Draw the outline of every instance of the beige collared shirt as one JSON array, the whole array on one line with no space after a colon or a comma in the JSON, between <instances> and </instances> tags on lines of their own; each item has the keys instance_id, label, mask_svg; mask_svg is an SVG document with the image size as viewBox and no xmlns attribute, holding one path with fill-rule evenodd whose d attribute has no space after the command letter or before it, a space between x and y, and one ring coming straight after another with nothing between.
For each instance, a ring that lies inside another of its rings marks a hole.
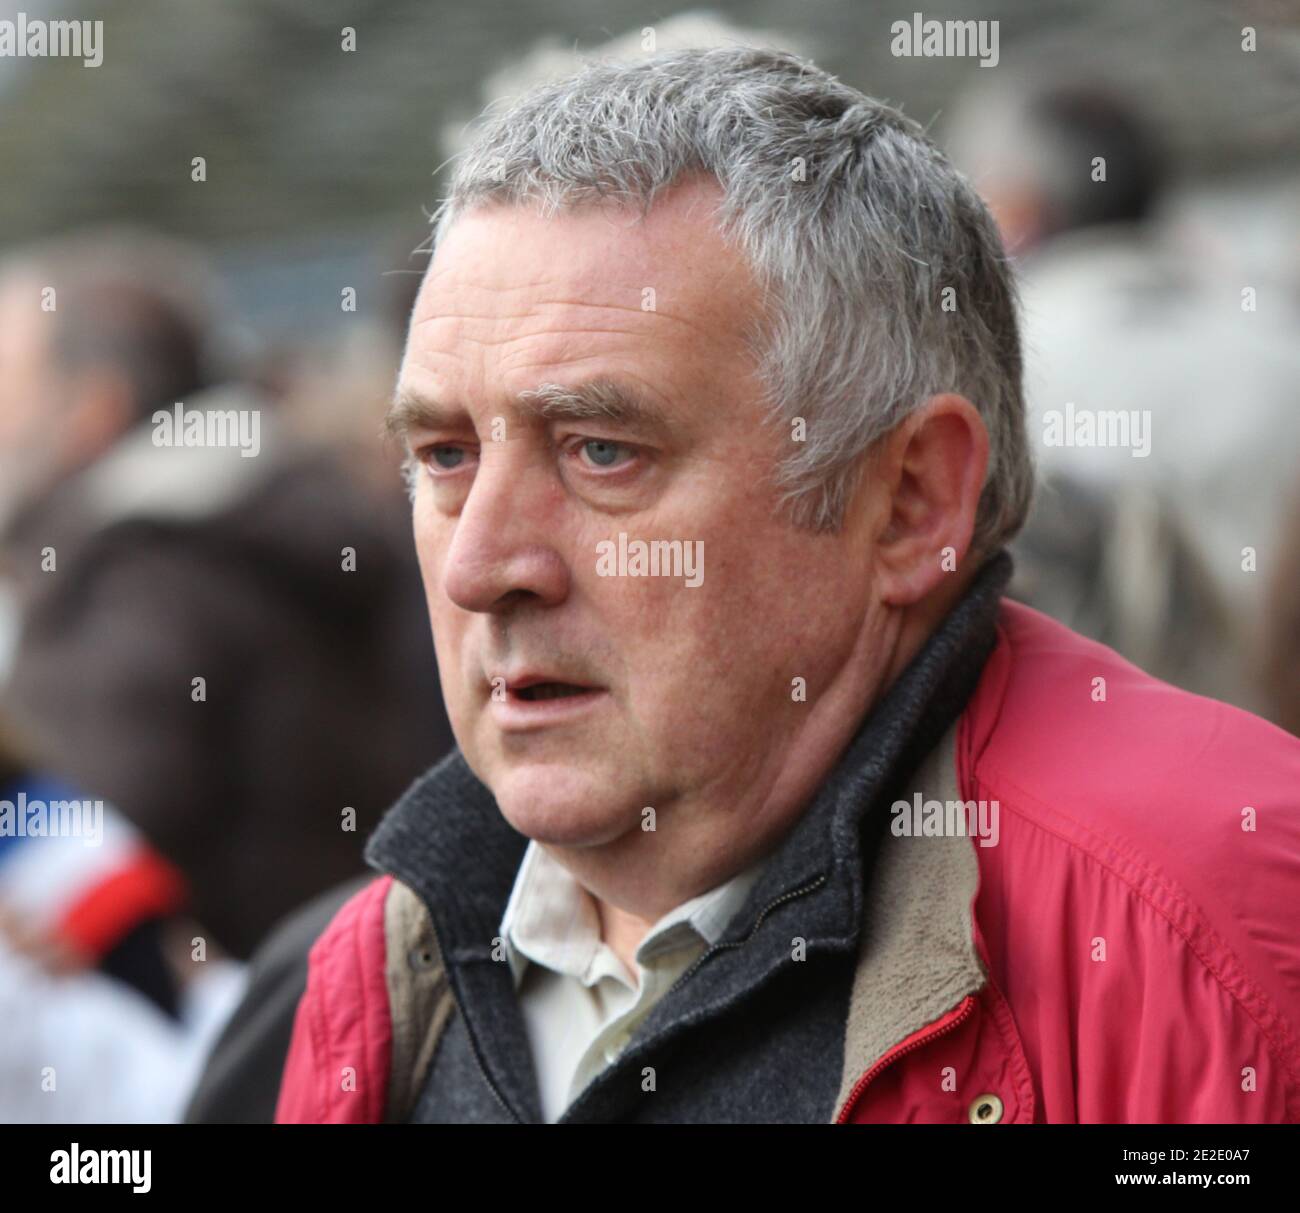
<instances>
[{"instance_id":1,"label":"beige collared shirt","mask_svg":"<svg viewBox=\"0 0 1300 1213\"><path fill-rule=\"evenodd\" d=\"M637 973L632 976L611 948L602 941L598 912L592 896L534 840L526 849L500 928L522 1010L540 1088L543 1116L553 1124L593 1078L615 1059L656 1002L723 931L743 903L765 864L761 861L716 888L686 902L659 919L642 940L635 954Z\"/></svg>"}]
</instances>

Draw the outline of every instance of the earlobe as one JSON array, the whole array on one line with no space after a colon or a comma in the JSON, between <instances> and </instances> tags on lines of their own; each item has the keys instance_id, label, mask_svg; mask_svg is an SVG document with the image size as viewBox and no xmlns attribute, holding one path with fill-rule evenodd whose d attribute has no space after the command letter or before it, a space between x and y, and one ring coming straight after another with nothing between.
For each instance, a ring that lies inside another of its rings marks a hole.
<instances>
[{"instance_id":1,"label":"earlobe","mask_svg":"<svg viewBox=\"0 0 1300 1213\"><path fill-rule=\"evenodd\" d=\"M887 520L877 542L877 563L884 602L905 607L927 598L943 581L959 571L970 547L988 459L988 433L975 407L962 396L947 394L931 398L888 436L882 455L883 484L892 491Z\"/></svg>"}]
</instances>

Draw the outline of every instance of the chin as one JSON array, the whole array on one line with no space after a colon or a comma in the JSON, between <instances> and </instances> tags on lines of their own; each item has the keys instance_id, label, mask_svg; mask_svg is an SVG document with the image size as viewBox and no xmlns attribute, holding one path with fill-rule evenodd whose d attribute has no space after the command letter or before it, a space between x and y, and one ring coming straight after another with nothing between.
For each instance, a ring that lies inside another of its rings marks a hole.
<instances>
[{"instance_id":1,"label":"chin","mask_svg":"<svg viewBox=\"0 0 1300 1213\"><path fill-rule=\"evenodd\" d=\"M494 772L487 782L501 812L512 827L540 843L573 847L601 845L640 825L640 805L631 803L627 794L619 789L605 772L548 763L518 763Z\"/></svg>"}]
</instances>

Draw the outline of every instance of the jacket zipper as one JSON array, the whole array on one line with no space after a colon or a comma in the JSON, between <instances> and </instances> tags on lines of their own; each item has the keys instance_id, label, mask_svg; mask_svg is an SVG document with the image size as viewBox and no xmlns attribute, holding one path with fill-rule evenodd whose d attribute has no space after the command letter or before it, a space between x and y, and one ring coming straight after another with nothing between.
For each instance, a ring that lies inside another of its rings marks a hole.
<instances>
[{"instance_id":1,"label":"jacket zipper","mask_svg":"<svg viewBox=\"0 0 1300 1213\"><path fill-rule=\"evenodd\" d=\"M954 1030L968 1019L975 1009L975 997L968 994L963 1001L962 1008L958 1015L946 1024L917 1038L905 1046L889 1051L866 1072L855 1084L836 1119L836 1123L843 1124L864 1090L882 1071L907 1054Z\"/></svg>"},{"instance_id":2,"label":"jacket zipper","mask_svg":"<svg viewBox=\"0 0 1300 1213\"><path fill-rule=\"evenodd\" d=\"M806 894L826 882L827 876L823 873L810 883L798 889L783 894L768 904L760 913L745 938L737 941L726 941L712 945L670 986L668 994L688 978L712 955L725 949L740 947L749 941L757 931L768 913L784 902Z\"/></svg>"}]
</instances>

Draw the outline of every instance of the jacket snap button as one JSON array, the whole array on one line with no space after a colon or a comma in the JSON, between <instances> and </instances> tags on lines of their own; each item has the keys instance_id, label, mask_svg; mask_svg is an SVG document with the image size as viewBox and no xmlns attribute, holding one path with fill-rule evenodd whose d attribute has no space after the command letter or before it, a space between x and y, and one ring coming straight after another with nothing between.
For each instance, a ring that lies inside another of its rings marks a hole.
<instances>
[{"instance_id":1,"label":"jacket snap button","mask_svg":"<svg viewBox=\"0 0 1300 1213\"><path fill-rule=\"evenodd\" d=\"M988 1093L978 1097L969 1105L969 1122L976 1124L991 1124L998 1123L1002 1118L1004 1107L1000 1098L995 1094Z\"/></svg>"},{"instance_id":2,"label":"jacket snap button","mask_svg":"<svg viewBox=\"0 0 1300 1213\"><path fill-rule=\"evenodd\" d=\"M430 969L434 966L434 955L432 949L424 947L417 946L408 951L408 962L411 968L416 971L424 971Z\"/></svg>"}]
</instances>

